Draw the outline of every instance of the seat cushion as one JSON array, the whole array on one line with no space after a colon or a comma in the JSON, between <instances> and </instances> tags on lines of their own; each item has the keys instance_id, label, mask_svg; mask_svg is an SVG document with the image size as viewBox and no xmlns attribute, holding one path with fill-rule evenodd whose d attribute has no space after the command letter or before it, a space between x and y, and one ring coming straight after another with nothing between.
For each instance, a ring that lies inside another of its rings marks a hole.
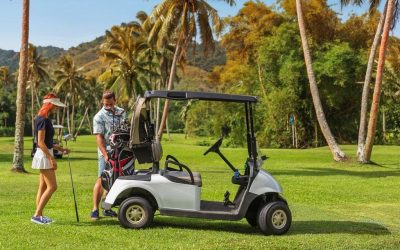
<instances>
[{"instance_id":1,"label":"seat cushion","mask_svg":"<svg viewBox=\"0 0 400 250\"><path fill-rule=\"evenodd\" d=\"M171 181L174 182L186 184L192 184L191 178L188 172L184 171L165 171L164 174L165 177ZM192 172L194 181L194 185L200 187L202 186L202 182L200 173L196 172Z\"/></svg>"}]
</instances>

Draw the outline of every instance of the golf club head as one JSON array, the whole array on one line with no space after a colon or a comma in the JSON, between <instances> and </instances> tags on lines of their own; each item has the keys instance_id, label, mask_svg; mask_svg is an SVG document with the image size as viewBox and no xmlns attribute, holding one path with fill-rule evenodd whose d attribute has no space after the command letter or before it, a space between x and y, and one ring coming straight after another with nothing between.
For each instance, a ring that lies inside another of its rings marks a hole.
<instances>
[{"instance_id":1,"label":"golf club head","mask_svg":"<svg viewBox=\"0 0 400 250\"><path fill-rule=\"evenodd\" d=\"M68 141L73 139L73 135L69 134L65 134L67 135L64 135L63 139L65 140L63 141Z\"/></svg>"}]
</instances>

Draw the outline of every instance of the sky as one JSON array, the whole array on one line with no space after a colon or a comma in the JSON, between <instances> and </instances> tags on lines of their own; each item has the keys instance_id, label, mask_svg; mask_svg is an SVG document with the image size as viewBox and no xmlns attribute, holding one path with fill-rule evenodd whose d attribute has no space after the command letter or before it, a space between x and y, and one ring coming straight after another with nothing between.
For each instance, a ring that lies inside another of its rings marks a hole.
<instances>
[{"instance_id":1,"label":"sky","mask_svg":"<svg viewBox=\"0 0 400 250\"><path fill-rule=\"evenodd\" d=\"M38 46L45 46L50 45L67 49L71 47L76 46L83 42L88 42L104 34L106 29L108 29L115 25L135 20L135 16L138 11L142 10L150 13L154 6L162 0L30 0L30 26L29 41ZM21 30L22 0L0 0L0 49L19 51L21 40ZM208 2L217 9L220 16L223 17L236 14L246 1L244 0L236 0L236 5L231 7L222 0L209 0ZM359 14L368 10L366 3L361 8L355 7L348 7L341 9L340 5L338 0L328 0L328 2L336 12L340 13L343 20L351 13ZM267 5L271 5L275 4L276 0L263 0ZM393 34L400 37L400 29L398 26Z\"/></svg>"}]
</instances>

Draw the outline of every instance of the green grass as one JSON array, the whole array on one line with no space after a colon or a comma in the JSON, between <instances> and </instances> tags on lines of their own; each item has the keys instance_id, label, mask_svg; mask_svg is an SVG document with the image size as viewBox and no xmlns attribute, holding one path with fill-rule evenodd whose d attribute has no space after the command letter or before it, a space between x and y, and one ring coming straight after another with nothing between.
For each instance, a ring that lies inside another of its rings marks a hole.
<instances>
[{"instance_id":1,"label":"green grass","mask_svg":"<svg viewBox=\"0 0 400 250\"><path fill-rule=\"evenodd\" d=\"M127 230L120 227L117 219L105 218L93 223L89 218L92 188L97 174L97 162L94 136L82 136L75 142L70 143L71 152L71 161L81 222L76 224L67 159L58 160L57 180L59 188L45 209L45 214L57 221L53 225L42 226L31 223L30 218L35 210L35 197L38 185L38 172L30 168L31 160L29 152L31 146L29 137L26 141L26 149L25 168L31 173L27 174L15 174L9 171L11 166L13 147L13 138L0 138L0 248L8 249L13 248L112 249L110 248L141 249L242 249L247 248L272 249L399 249L400 243L400 147L390 146L374 146L373 159L378 165L359 165L353 160L343 163L334 163L327 148L299 150L266 149L262 151L270 157L263 166L274 175L284 188L284 196L288 200L293 216L293 222L290 231L284 236L264 236L256 229L250 227L245 220L234 222L168 217L162 217L157 214L151 228L144 230ZM182 135L172 135L172 141L163 143L164 156L171 153L194 170L202 172L203 182L202 199L211 200L222 200L225 190L235 191L235 186L230 183L231 171L216 154L202 155L207 148L204 143L211 140L204 138L193 138L186 141ZM243 166L247 151L242 148L223 148L222 151L235 166ZM343 146L347 154L354 155L355 146Z\"/></svg>"}]
</instances>

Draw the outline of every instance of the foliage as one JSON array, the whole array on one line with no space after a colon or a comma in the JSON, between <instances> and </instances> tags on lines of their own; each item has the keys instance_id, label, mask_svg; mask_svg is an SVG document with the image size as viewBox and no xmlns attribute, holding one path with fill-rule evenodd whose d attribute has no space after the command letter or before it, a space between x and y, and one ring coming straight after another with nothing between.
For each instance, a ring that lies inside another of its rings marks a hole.
<instances>
[{"instance_id":1,"label":"foliage","mask_svg":"<svg viewBox=\"0 0 400 250\"><path fill-rule=\"evenodd\" d=\"M140 60L140 53L144 51L148 46L146 39L142 34L141 26L138 24L133 23L122 26L114 26L111 30L106 32L106 37L105 42L101 45L100 50L101 56L105 61L110 63L110 68L99 77L99 80L105 83L105 88L109 88L118 94L120 101L125 102L129 102L130 98L142 95L145 90L150 88L150 84L146 75L155 73L145 67L147 62L144 60Z\"/></svg>"},{"instance_id":2,"label":"foliage","mask_svg":"<svg viewBox=\"0 0 400 250\"><path fill-rule=\"evenodd\" d=\"M224 20L225 27L221 41L216 41L216 35L204 40L215 44L216 50L212 53L212 44L201 42L199 16L203 23L206 19L204 13L191 12L184 18L176 8L176 13L167 7L175 1L161 1L151 16L143 12L137 13L138 22L125 23L111 28L105 35L67 50L49 46L37 48L35 58L48 58L48 67L41 63L44 70L42 79L36 82L38 99L55 88L63 98L73 93L76 105L74 122L80 122L86 107L90 105L89 117L93 117L98 108L102 89L111 87L121 92L118 99L125 107L146 89L165 89L178 36L169 34L167 30L184 31L185 27L178 24L185 24L187 32L196 17L197 37L191 37L185 55L187 61L181 60L181 67L177 72L179 83L174 87L179 90L204 91L256 95L259 99L256 109L256 127L260 145L276 147L292 147L292 136L288 120L291 115L296 116L296 126L300 148L315 146L316 137L318 146L324 143L316 126L315 112L312 106L295 15L295 1L280 0L278 8L269 7L261 1L248 1L237 14ZM367 58L380 15L376 11L358 16L354 15L341 22L339 14L334 12L325 0L304 0L304 8L315 71L322 101L330 127L340 143L354 143L357 138L359 109L362 85ZM242 124L235 122L241 119L237 108L194 102L187 114L186 125L179 115L185 107L185 103L174 103L169 120L169 130L183 132L186 127L190 135L220 136L222 127L229 127L231 132L225 143L236 147L243 143ZM381 109L377 137L379 143L397 144L400 133L398 124L400 68L398 39L392 38L388 52L383 89L382 105L385 110L386 135L383 131L383 122ZM0 50L0 66L0 81L2 92L0 113L1 121L9 126L15 122L15 72L18 61L18 52ZM208 29L204 22L205 29L220 30L222 24L207 5L208 1L201 1L210 12ZM192 1L178 1L176 6L182 7ZM163 43L164 49L157 48L155 42ZM165 17L170 14L171 23L167 24ZM164 21L156 21L155 16L163 17ZM25 128L31 126L28 116ZM82 129L90 129L85 123ZM6 119L2 113L9 114ZM209 52L205 57L204 51Z\"/></svg>"},{"instance_id":3,"label":"foliage","mask_svg":"<svg viewBox=\"0 0 400 250\"><path fill-rule=\"evenodd\" d=\"M272 10L260 1L255 2L251 1L245 3L243 7L235 17L227 18L226 22L229 27L229 32L223 36L221 43L223 47L227 50L229 56L233 58L239 58L246 61L255 59L255 57L257 42L263 37L270 34L274 28L280 25L283 20L282 16Z\"/></svg>"},{"instance_id":4,"label":"foliage","mask_svg":"<svg viewBox=\"0 0 400 250\"><path fill-rule=\"evenodd\" d=\"M205 1L195 0L163 0L160 4L156 5L151 14L144 24L145 27L152 27L148 38L151 43L156 43L158 48L162 48L171 43L179 44L184 48L180 53L180 57L185 57L186 49L198 35L203 46L203 50L205 54L214 50L215 43L214 45L213 31L217 33L221 32L223 27L223 23L215 9ZM231 5L235 2L232 0L223 0Z\"/></svg>"},{"instance_id":5,"label":"foliage","mask_svg":"<svg viewBox=\"0 0 400 250\"><path fill-rule=\"evenodd\" d=\"M337 15L328 5L327 0L309 0L303 2L302 6L307 30L309 32L312 39L311 48L309 49L314 50L312 45L317 46L321 45L325 42L333 41L335 39L337 28L339 24L339 19ZM289 0L279 0L281 5L288 15L292 17L296 17L296 6L295 1Z\"/></svg>"},{"instance_id":6,"label":"foliage","mask_svg":"<svg viewBox=\"0 0 400 250\"><path fill-rule=\"evenodd\" d=\"M270 9L261 2L247 2L235 17L228 19L230 30L222 37L222 44L227 51L227 61L225 65L215 67L209 78L216 83L215 90L230 93L257 95L260 101L257 107L257 130L261 145L280 147L291 147L291 130L288 125L289 116L293 115L296 119L296 128L300 147L311 147L317 141L317 145L324 143L318 130L316 130L316 120L309 90L297 23L295 19L295 1L279 1L283 9L282 13ZM377 14L353 16L343 23L339 21L336 13L331 10L325 1L316 1L312 0L305 3L305 17L310 26L310 41L314 66L322 102L331 128L340 143L354 143L357 138L359 109L362 86L359 82L363 79L369 47L379 19ZM235 110L231 114L230 109L216 112L216 116L226 115L232 122L235 116ZM213 127L223 127L231 122L216 119L213 123ZM240 145L241 139L236 135L232 126L232 145ZM256 28L259 20L270 20L270 25L265 25L264 29ZM394 59L400 52L393 50ZM254 39L247 39L250 35Z\"/></svg>"}]
</instances>

